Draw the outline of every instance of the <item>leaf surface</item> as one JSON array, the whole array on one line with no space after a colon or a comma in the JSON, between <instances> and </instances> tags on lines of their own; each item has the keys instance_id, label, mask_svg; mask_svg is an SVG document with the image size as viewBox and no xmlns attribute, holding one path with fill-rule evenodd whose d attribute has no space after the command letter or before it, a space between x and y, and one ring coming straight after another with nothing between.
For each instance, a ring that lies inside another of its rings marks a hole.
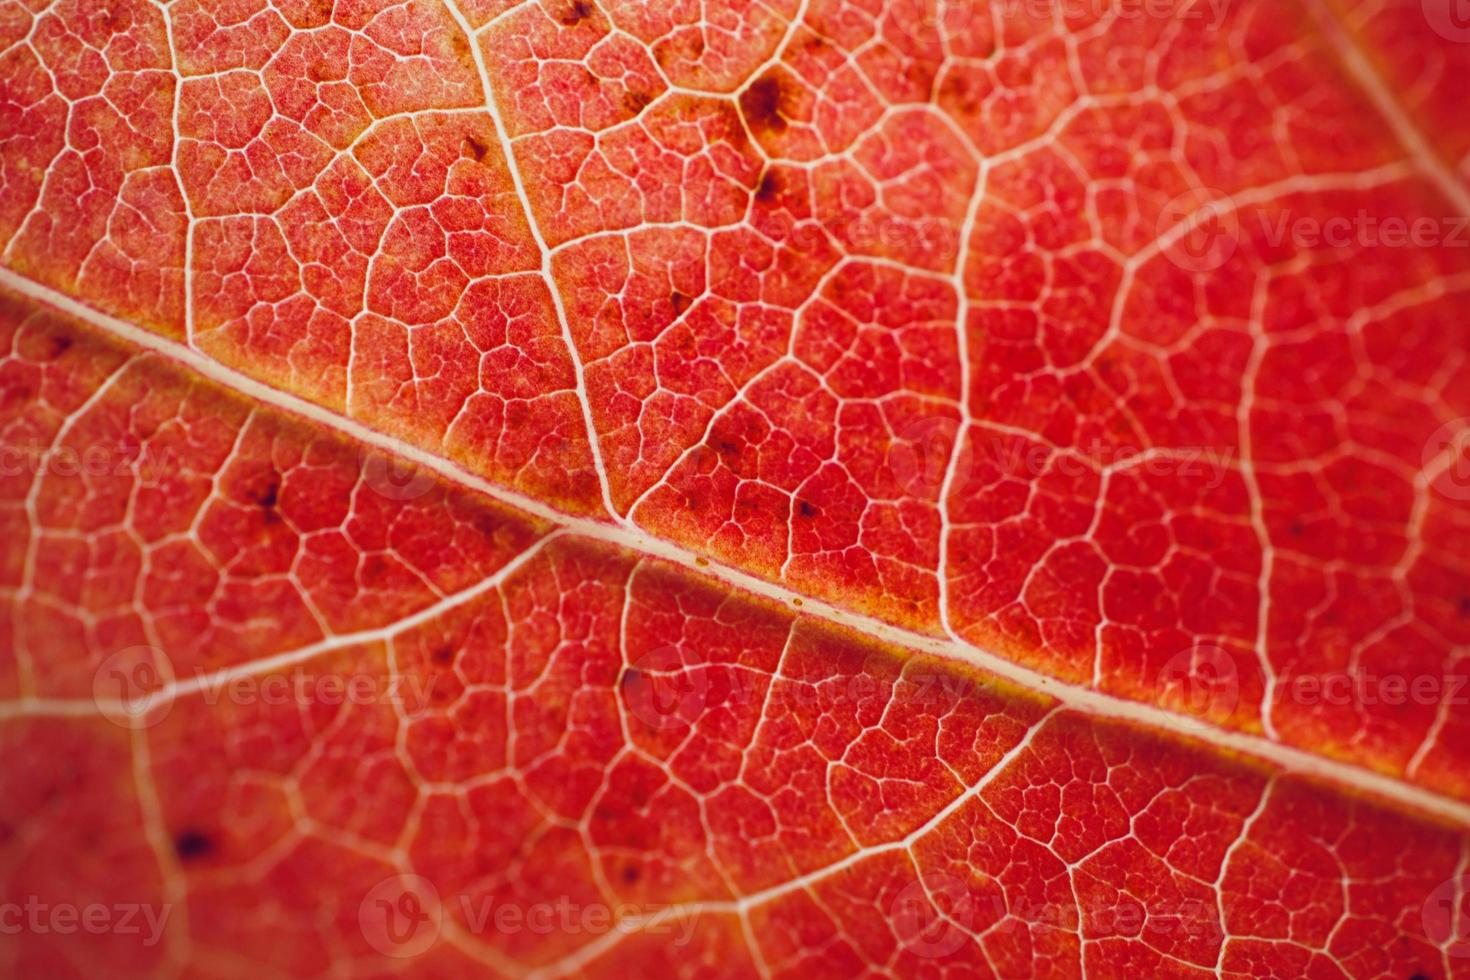
<instances>
[{"instance_id":1,"label":"leaf surface","mask_svg":"<svg viewBox=\"0 0 1470 980\"><path fill-rule=\"evenodd\" d=\"M316 973L781 974L1448 976L1466 972L1466 575L1470 142L1452 81L1470 67L1470 29L1435 2L1146 4L1099 11L1069 4L473 2L64 2L0 8L1 532L0 737L7 743L4 894L46 903L171 909L158 933L28 927L0 944L13 975Z\"/></svg>"}]
</instances>

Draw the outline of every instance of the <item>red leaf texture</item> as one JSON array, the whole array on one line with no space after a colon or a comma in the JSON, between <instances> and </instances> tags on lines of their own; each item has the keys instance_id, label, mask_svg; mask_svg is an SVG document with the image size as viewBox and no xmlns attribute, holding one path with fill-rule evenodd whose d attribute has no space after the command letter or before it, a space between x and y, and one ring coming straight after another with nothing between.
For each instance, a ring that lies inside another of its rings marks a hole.
<instances>
[{"instance_id":1,"label":"red leaf texture","mask_svg":"<svg viewBox=\"0 0 1470 980\"><path fill-rule=\"evenodd\" d=\"M1470 977L1470 135L1461 92L1470 72L1470 6L1459 0L219 0L0 0L0 969L7 976Z\"/></svg>"}]
</instances>

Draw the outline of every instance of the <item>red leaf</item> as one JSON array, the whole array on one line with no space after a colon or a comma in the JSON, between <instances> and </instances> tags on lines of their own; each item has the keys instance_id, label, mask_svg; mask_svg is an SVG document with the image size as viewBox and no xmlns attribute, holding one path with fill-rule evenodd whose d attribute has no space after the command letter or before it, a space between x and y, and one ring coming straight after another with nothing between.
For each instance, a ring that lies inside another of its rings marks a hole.
<instances>
[{"instance_id":1,"label":"red leaf","mask_svg":"<svg viewBox=\"0 0 1470 980\"><path fill-rule=\"evenodd\" d=\"M1454 976L1470 974L1467 715L1470 517L1470 139L1457 82L1470 72L1470 15L1462 0L1207 0L1122 4L908 0L629 3L624 0L12 3L0 7L0 727L0 964L7 975L557 975Z\"/></svg>"}]
</instances>

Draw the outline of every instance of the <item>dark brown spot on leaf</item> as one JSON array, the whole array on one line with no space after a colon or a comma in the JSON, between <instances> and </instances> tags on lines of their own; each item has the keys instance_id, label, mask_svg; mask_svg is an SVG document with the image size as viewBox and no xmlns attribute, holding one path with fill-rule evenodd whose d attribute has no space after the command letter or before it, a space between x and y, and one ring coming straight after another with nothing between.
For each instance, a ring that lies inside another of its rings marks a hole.
<instances>
[{"instance_id":1,"label":"dark brown spot on leaf","mask_svg":"<svg viewBox=\"0 0 1470 980\"><path fill-rule=\"evenodd\" d=\"M586 0L576 0L565 8L558 18L561 23L566 26L575 26L590 17L596 8Z\"/></svg>"},{"instance_id":2,"label":"dark brown spot on leaf","mask_svg":"<svg viewBox=\"0 0 1470 980\"><path fill-rule=\"evenodd\" d=\"M787 120L781 109L787 98L783 84L779 76L773 72L768 72L756 81L739 96L740 110L750 128L757 133L766 132L780 133L787 129Z\"/></svg>"},{"instance_id":3,"label":"dark brown spot on leaf","mask_svg":"<svg viewBox=\"0 0 1470 980\"><path fill-rule=\"evenodd\" d=\"M675 291L670 296L670 302L675 311L676 315L681 315L687 311L693 304L693 298L686 295L681 292Z\"/></svg>"},{"instance_id":4,"label":"dark brown spot on leaf","mask_svg":"<svg viewBox=\"0 0 1470 980\"><path fill-rule=\"evenodd\" d=\"M482 161L488 150L488 146L483 142L473 136L466 136L464 142L464 149L466 154L477 161Z\"/></svg>"},{"instance_id":5,"label":"dark brown spot on leaf","mask_svg":"<svg viewBox=\"0 0 1470 980\"><path fill-rule=\"evenodd\" d=\"M755 196L757 201L764 203L770 203L778 197L783 187L782 179L773 168L767 168L763 173L757 186Z\"/></svg>"},{"instance_id":6,"label":"dark brown spot on leaf","mask_svg":"<svg viewBox=\"0 0 1470 980\"><path fill-rule=\"evenodd\" d=\"M255 499L263 509L269 510L275 507L279 499L280 483L279 478L273 474L262 489L255 495Z\"/></svg>"},{"instance_id":7,"label":"dark brown spot on leaf","mask_svg":"<svg viewBox=\"0 0 1470 980\"><path fill-rule=\"evenodd\" d=\"M951 104L960 114L968 116L979 113L982 107L979 90L964 73L956 72L946 76L940 87L940 97L942 101Z\"/></svg>"},{"instance_id":8,"label":"dark brown spot on leaf","mask_svg":"<svg viewBox=\"0 0 1470 980\"><path fill-rule=\"evenodd\" d=\"M203 832L193 829L186 829L176 836L174 843L175 851L179 858L186 863L206 856L213 852L215 845L213 839Z\"/></svg>"},{"instance_id":9,"label":"dark brown spot on leaf","mask_svg":"<svg viewBox=\"0 0 1470 980\"><path fill-rule=\"evenodd\" d=\"M33 358L42 363L57 359L69 350L73 342L70 338L58 335L48 335L43 337L37 345Z\"/></svg>"},{"instance_id":10,"label":"dark brown spot on leaf","mask_svg":"<svg viewBox=\"0 0 1470 980\"><path fill-rule=\"evenodd\" d=\"M624 108L631 116L638 116L651 102L651 97L641 92L629 91L624 94L622 101Z\"/></svg>"}]
</instances>

